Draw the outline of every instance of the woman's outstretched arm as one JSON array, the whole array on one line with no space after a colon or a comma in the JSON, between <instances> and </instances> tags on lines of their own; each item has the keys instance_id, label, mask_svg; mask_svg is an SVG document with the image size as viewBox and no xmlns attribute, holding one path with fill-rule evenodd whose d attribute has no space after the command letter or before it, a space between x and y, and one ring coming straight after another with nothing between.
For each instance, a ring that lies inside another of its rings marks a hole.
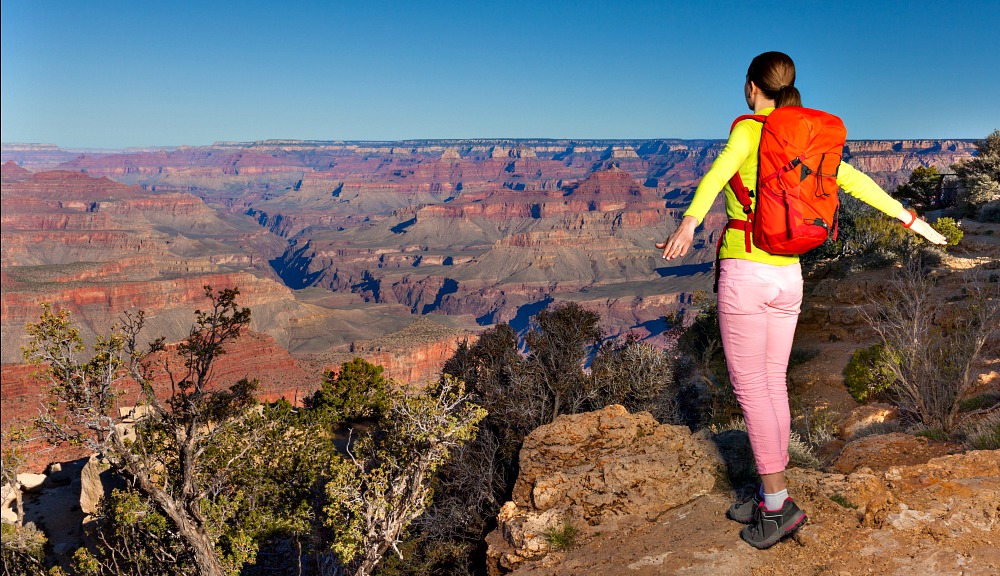
<instances>
[{"instance_id":1,"label":"woman's outstretched arm","mask_svg":"<svg viewBox=\"0 0 1000 576\"><path fill-rule=\"evenodd\" d=\"M888 195L883 189L868 176L845 162L841 162L837 176L837 184L847 193L861 200L879 210L899 220L904 224L908 224L909 229L923 237L933 244L943 245L947 243L946 238L929 225L925 220L915 217L897 200Z\"/></svg>"}]
</instances>

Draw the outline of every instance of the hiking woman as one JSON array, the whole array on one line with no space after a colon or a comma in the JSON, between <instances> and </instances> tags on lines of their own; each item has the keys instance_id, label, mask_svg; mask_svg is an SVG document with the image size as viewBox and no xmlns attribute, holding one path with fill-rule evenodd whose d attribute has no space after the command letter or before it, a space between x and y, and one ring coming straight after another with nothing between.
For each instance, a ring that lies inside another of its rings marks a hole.
<instances>
[{"instance_id":1,"label":"hiking woman","mask_svg":"<svg viewBox=\"0 0 1000 576\"><path fill-rule=\"evenodd\" d=\"M803 294L803 284L798 255L774 255L759 249L744 238L752 231L728 226L723 235L719 256L718 311L724 351L735 394L742 409L762 485L751 499L733 504L728 513L730 518L746 524L740 536L756 548L767 548L806 522L806 515L787 494L784 471L787 464L791 422L786 383L787 365ZM666 241L656 244L667 261L685 256L692 244L695 228L701 223L720 190L725 190L726 211L730 220L747 220L743 207L728 181L738 171L744 183L756 183L762 123L751 118L735 123L725 146L697 188L679 226ZM802 106L800 94L794 86L795 70L792 60L781 52L766 52L754 58L749 67L744 87L745 102L756 115L768 116L777 106ZM847 193L900 220L903 225L935 244L945 244L945 238L883 191L872 179L842 161L836 173L836 184Z\"/></svg>"}]
</instances>

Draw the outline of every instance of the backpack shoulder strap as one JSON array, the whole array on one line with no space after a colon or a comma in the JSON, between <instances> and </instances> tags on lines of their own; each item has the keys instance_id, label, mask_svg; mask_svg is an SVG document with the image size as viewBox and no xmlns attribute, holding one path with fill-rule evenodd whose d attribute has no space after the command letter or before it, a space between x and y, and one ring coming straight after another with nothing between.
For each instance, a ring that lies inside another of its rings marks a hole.
<instances>
[{"instance_id":1,"label":"backpack shoulder strap","mask_svg":"<svg viewBox=\"0 0 1000 576\"><path fill-rule=\"evenodd\" d=\"M736 124L744 120L748 119L752 119L762 123L764 123L767 117L766 115L761 115L750 114L746 115L742 115L738 117L733 121L731 125L730 132L735 128Z\"/></svg>"},{"instance_id":2,"label":"backpack shoulder strap","mask_svg":"<svg viewBox=\"0 0 1000 576\"><path fill-rule=\"evenodd\" d=\"M751 239L750 232L753 224L752 201L752 193L744 184L737 169L735 174L730 178L729 183L737 199L742 205L746 220L744 221L738 221L730 220L727 224L726 228L736 228L744 230L745 242L745 249L747 253L751 253ZM741 115L732 122L731 131L735 128L736 124L744 120L749 119L764 123L767 117L764 115ZM720 239L719 249L721 249L721 237Z\"/></svg>"}]
</instances>

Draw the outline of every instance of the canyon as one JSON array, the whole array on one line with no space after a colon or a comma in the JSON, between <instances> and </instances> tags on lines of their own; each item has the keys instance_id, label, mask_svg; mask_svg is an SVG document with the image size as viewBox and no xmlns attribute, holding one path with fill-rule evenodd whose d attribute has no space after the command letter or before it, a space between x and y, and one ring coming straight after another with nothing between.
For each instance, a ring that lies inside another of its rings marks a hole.
<instances>
[{"instance_id":1,"label":"canyon","mask_svg":"<svg viewBox=\"0 0 1000 576\"><path fill-rule=\"evenodd\" d=\"M720 198L697 233L694 249L679 262L664 263L652 244L670 233L699 181L725 143L717 140L467 140L440 141L328 142L283 140L111 151L69 151L51 145L2 145L2 311L3 419L23 418L39 392L20 363L26 323L36 320L44 301L71 312L88 341L107 330L125 310L144 309L149 317L146 334L176 342L185 336L196 308L205 304L204 288L240 288L240 302L252 309L251 335L241 341L232 361L259 376L268 397L300 397L319 386L322 372L357 354L382 364L402 384L431 380L457 345L488 325L504 321L523 332L536 312L557 301L574 301L601 313L606 335L632 332L656 345L666 345L667 316L690 303L699 291L711 291L715 239L725 219ZM917 166L934 165L943 170L974 152L974 142L960 140L848 141L844 159L871 175L890 192Z\"/></svg>"}]
</instances>

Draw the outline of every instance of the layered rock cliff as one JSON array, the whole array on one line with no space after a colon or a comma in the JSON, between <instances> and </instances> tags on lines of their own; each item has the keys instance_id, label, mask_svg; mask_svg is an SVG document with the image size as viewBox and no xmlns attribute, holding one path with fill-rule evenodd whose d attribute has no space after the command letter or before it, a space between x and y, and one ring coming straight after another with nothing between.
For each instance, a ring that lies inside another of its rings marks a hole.
<instances>
[{"instance_id":1,"label":"layered rock cliff","mask_svg":"<svg viewBox=\"0 0 1000 576\"><path fill-rule=\"evenodd\" d=\"M260 312L256 326L299 355L329 352L349 342L379 338L408 324L399 314L420 315L433 312L474 319L481 325L508 320L521 329L539 308L558 300L574 300L601 311L609 334L632 330L655 341L663 335L662 316L685 304L694 292L710 288L713 243L724 218L719 203L706 219L686 259L666 266L651 245L668 235L699 179L722 148L722 141L631 140L465 140L446 141L332 142L278 140L163 149L67 152L51 146L3 146L3 196L4 362L16 361L15 336L35 301L58 298L106 301L101 327L129 289L156 309L155 297L143 299L140 293L166 294L175 278L181 291L227 274L248 273L238 281L261 285L248 291L272 292L269 281L311 293L285 292L277 301L285 312ZM971 141L850 141L844 154L888 187L917 165L945 166L972 153ZM61 169L32 174L22 166ZM66 292L95 289L94 296ZM131 288L100 287L103 282Z\"/></svg>"}]
</instances>

